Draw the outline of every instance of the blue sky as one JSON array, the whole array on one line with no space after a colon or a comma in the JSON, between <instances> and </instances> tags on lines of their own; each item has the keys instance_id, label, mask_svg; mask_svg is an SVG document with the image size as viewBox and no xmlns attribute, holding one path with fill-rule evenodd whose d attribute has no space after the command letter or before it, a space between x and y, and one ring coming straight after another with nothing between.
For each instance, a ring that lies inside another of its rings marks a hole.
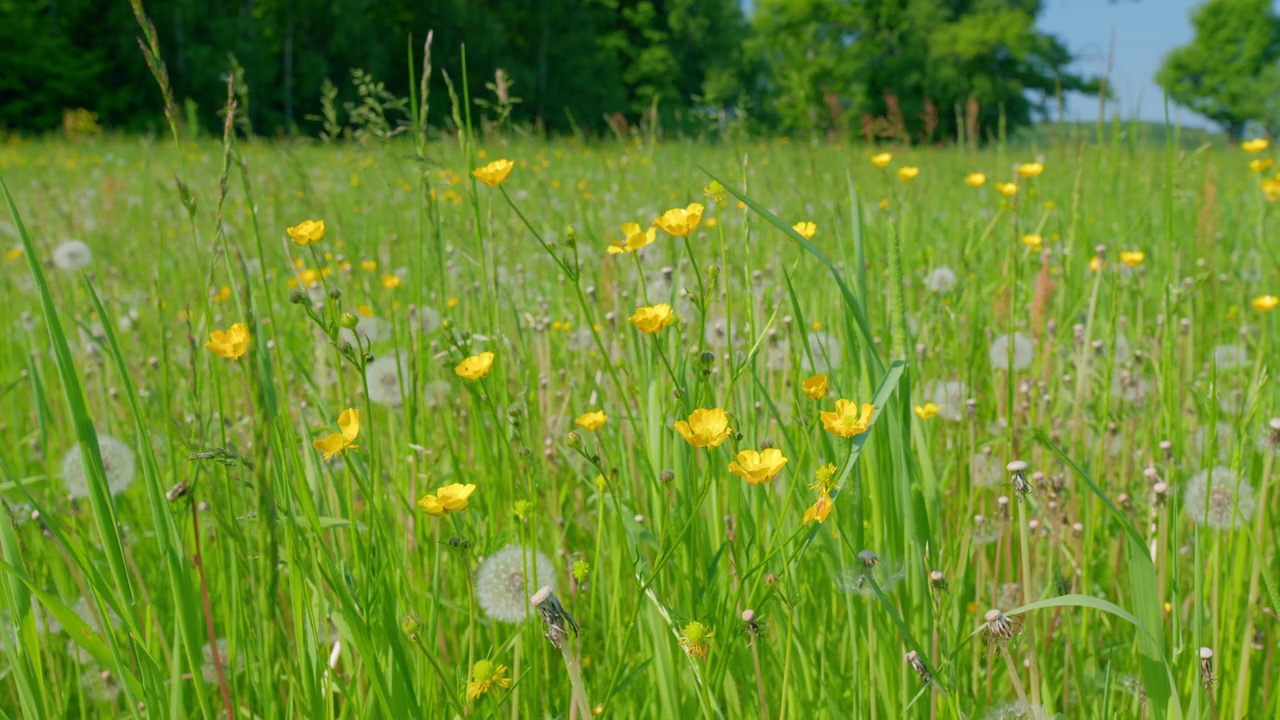
<instances>
[{"instance_id":1,"label":"blue sky","mask_svg":"<svg viewBox=\"0 0 1280 720\"><path fill-rule=\"evenodd\" d=\"M1163 95L1153 78L1165 54L1171 49L1190 41L1193 33L1189 18L1192 9L1202 4L1202 0L1049 0L1038 24L1043 30L1058 35L1079 58L1075 67L1081 73L1101 76L1106 73L1107 57L1113 30L1115 39L1112 81L1122 117L1159 121L1163 119ZM1096 120L1098 107L1096 98L1074 97L1067 104L1067 120ZM1172 119L1185 125L1204 126L1206 121L1185 109L1171 108Z\"/></svg>"}]
</instances>

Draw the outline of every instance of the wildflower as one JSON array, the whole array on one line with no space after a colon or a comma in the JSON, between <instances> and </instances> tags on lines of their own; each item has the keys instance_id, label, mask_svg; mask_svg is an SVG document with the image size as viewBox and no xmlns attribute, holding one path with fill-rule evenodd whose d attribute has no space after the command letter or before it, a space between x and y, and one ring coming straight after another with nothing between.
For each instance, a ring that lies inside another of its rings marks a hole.
<instances>
[{"instance_id":1,"label":"wildflower","mask_svg":"<svg viewBox=\"0 0 1280 720\"><path fill-rule=\"evenodd\" d=\"M1262 173L1269 169L1273 164L1273 160L1269 158L1259 158L1250 161L1248 165L1251 170L1256 173Z\"/></svg>"},{"instance_id":2,"label":"wildflower","mask_svg":"<svg viewBox=\"0 0 1280 720\"><path fill-rule=\"evenodd\" d=\"M1101 257L1096 255L1090 259L1088 266L1090 271L1096 273L1104 266L1104 262Z\"/></svg>"},{"instance_id":3,"label":"wildflower","mask_svg":"<svg viewBox=\"0 0 1280 720\"><path fill-rule=\"evenodd\" d=\"M835 480L835 474L838 468L833 464L829 463L819 467L815 471L815 481L809 485L809 488L821 494L828 493L832 490L838 487Z\"/></svg>"},{"instance_id":4,"label":"wildflower","mask_svg":"<svg viewBox=\"0 0 1280 720\"><path fill-rule=\"evenodd\" d=\"M1136 267L1144 261L1145 257L1145 253L1140 251L1122 251L1120 254L1120 258L1122 263L1131 268Z\"/></svg>"},{"instance_id":5,"label":"wildflower","mask_svg":"<svg viewBox=\"0 0 1280 720\"><path fill-rule=\"evenodd\" d=\"M642 231L638 223L627 223L621 227L625 239L621 243L610 245L607 249L608 254L632 253L656 241L656 229L651 227L646 231Z\"/></svg>"},{"instance_id":6,"label":"wildflower","mask_svg":"<svg viewBox=\"0 0 1280 720\"><path fill-rule=\"evenodd\" d=\"M829 515L833 506L833 501L828 492L822 491L813 505L806 509L803 519L803 524L807 525L811 522L816 520L819 524L823 524Z\"/></svg>"},{"instance_id":7,"label":"wildflower","mask_svg":"<svg viewBox=\"0 0 1280 720\"><path fill-rule=\"evenodd\" d=\"M497 187L508 179L514 166L513 161L506 159L499 159L491 162L484 166L473 171L473 175L484 184L490 187Z\"/></svg>"},{"instance_id":8,"label":"wildflower","mask_svg":"<svg viewBox=\"0 0 1280 720\"><path fill-rule=\"evenodd\" d=\"M1242 142L1241 146L1243 150L1249 153L1254 154L1261 152L1269 147L1269 141L1265 138L1258 138L1256 139L1247 140Z\"/></svg>"},{"instance_id":9,"label":"wildflower","mask_svg":"<svg viewBox=\"0 0 1280 720\"><path fill-rule=\"evenodd\" d=\"M816 225L810 221L802 221L792 226L792 229L806 240L811 240L816 233Z\"/></svg>"},{"instance_id":10,"label":"wildflower","mask_svg":"<svg viewBox=\"0 0 1280 720\"><path fill-rule=\"evenodd\" d=\"M471 678L467 684L466 694L469 699L478 699L493 688L504 689L510 686L511 680L505 674L507 670L506 666L484 659L475 662L471 670Z\"/></svg>"},{"instance_id":11,"label":"wildflower","mask_svg":"<svg viewBox=\"0 0 1280 720\"><path fill-rule=\"evenodd\" d=\"M688 236L699 224L705 207L699 203L691 203L685 208L676 208L667 211L653 221L653 225L673 236Z\"/></svg>"},{"instance_id":12,"label":"wildflower","mask_svg":"<svg viewBox=\"0 0 1280 720\"><path fill-rule=\"evenodd\" d=\"M596 431L606 423L607 419L607 415L602 411L596 411L592 412L587 412L575 419L575 424L589 431Z\"/></svg>"},{"instance_id":13,"label":"wildflower","mask_svg":"<svg viewBox=\"0 0 1280 720\"><path fill-rule=\"evenodd\" d=\"M99 451L109 494L114 495L120 494L127 490L133 482L136 468L134 453L126 443L109 435L99 434L97 438ZM61 473L69 498L87 498L89 493L80 445L75 445L64 454L61 464Z\"/></svg>"},{"instance_id":14,"label":"wildflower","mask_svg":"<svg viewBox=\"0 0 1280 720\"><path fill-rule=\"evenodd\" d=\"M991 609L984 616L985 625L983 629L984 638L990 643L1011 640L1020 632L1023 622L1020 616L1007 616L998 609Z\"/></svg>"},{"instance_id":15,"label":"wildflower","mask_svg":"<svg viewBox=\"0 0 1280 720\"><path fill-rule=\"evenodd\" d=\"M632 316L628 318L629 322L642 332L652 334L659 332L667 327L675 321L676 317L670 306L664 302L651 306L644 306L638 307Z\"/></svg>"},{"instance_id":16,"label":"wildflower","mask_svg":"<svg viewBox=\"0 0 1280 720\"><path fill-rule=\"evenodd\" d=\"M1043 243L1043 237L1038 234L1026 234L1021 238L1021 242L1032 250L1039 250Z\"/></svg>"},{"instance_id":17,"label":"wildflower","mask_svg":"<svg viewBox=\"0 0 1280 720\"><path fill-rule=\"evenodd\" d=\"M308 246L321 241L325 233L325 225L324 220L305 220L295 226L289 227L285 230L294 243L300 246Z\"/></svg>"},{"instance_id":18,"label":"wildflower","mask_svg":"<svg viewBox=\"0 0 1280 720\"><path fill-rule=\"evenodd\" d=\"M1011 197L1017 194L1018 190L1018 184L1011 182L1004 183L998 182L996 185L997 190L1006 197Z\"/></svg>"},{"instance_id":19,"label":"wildflower","mask_svg":"<svg viewBox=\"0 0 1280 720\"><path fill-rule=\"evenodd\" d=\"M1020 164L1017 168L1017 172L1021 177L1029 179L1034 178L1041 174L1044 169L1043 163L1038 162Z\"/></svg>"},{"instance_id":20,"label":"wildflower","mask_svg":"<svg viewBox=\"0 0 1280 720\"><path fill-rule=\"evenodd\" d=\"M915 413L921 420L928 420L933 418L939 413L940 409L936 404L930 401L922 405L913 407Z\"/></svg>"},{"instance_id":21,"label":"wildflower","mask_svg":"<svg viewBox=\"0 0 1280 720\"><path fill-rule=\"evenodd\" d=\"M488 374L492 367L495 356L493 352L486 351L466 358L455 367L455 373L459 376L472 381L479 380Z\"/></svg>"},{"instance_id":22,"label":"wildflower","mask_svg":"<svg viewBox=\"0 0 1280 720\"><path fill-rule=\"evenodd\" d=\"M1252 307L1259 312L1270 312L1276 309L1280 304L1280 298L1270 295L1262 295L1251 300Z\"/></svg>"},{"instance_id":23,"label":"wildflower","mask_svg":"<svg viewBox=\"0 0 1280 720\"><path fill-rule=\"evenodd\" d=\"M365 369L368 396L371 402L383 405L396 406L400 405L402 401L401 386L401 366L400 359L396 357L383 357L375 360L367 365Z\"/></svg>"},{"instance_id":24,"label":"wildflower","mask_svg":"<svg viewBox=\"0 0 1280 720\"><path fill-rule=\"evenodd\" d=\"M360 265L362 269L367 272L372 272L377 270L378 264L375 260L367 259L361 261Z\"/></svg>"},{"instance_id":25,"label":"wildflower","mask_svg":"<svg viewBox=\"0 0 1280 720\"><path fill-rule=\"evenodd\" d=\"M72 239L63 242L56 246L52 255L53 264L59 269L70 272L82 269L90 265L93 259L93 254L88 245L81 241Z\"/></svg>"},{"instance_id":26,"label":"wildflower","mask_svg":"<svg viewBox=\"0 0 1280 720\"><path fill-rule=\"evenodd\" d=\"M864 433L869 429L875 410L875 405L868 403L863 403L860 408L857 404L844 399L838 399L836 405L835 410L830 412L826 411L819 413L826 430L842 438L850 438Z\"/></svg>"},{"instance_id":27,"label":"wildflower","mask_svg":"<svg viewBox=\"0 0 1280 720\"><path fill-rule=\"evenodd\" d=\"M697 621L691 621L680 631L680 644L682 648L689 656L704 660L707 656L709 640L715 636L710 628Z\"/></svg>"},{"instance_id":28,"label":"wildflower","mask_svg":"<svg viewBox=\"0 0 1280 720\"><path fill-rule=\"evenodd\" d=\"M1280 199L1280 180L1273 178L1266 178L1261 183L1261 188L1267 198L1271 202L1275 202Z\"/></svg>"},{"instance_id":29,"label":"wildflower","mask_svg":"<svg viewBox=\"0 0 1280 720\"><path fill-rule=\"evenodd\" d=\"M900 180L904 182L909 182L917 177L920 171L918 167L912 166L906 166L898 168L897 175Z\"/></svg>"},{"instance_id":30,"label":"wildflower","mask_svg":"<svg viewBox=\"0 0 1280 720\"><path fill-rule=\"evenodd\" d=\"M956 380L946 381L939 381L935 380L926 385L923 395L925 399L932 402L939 410L939 415L948 420L957 421L962 419L962 409L965 405L966 397L968 390L964 382Z\"/></svg>"},{"instance_id":31,"label":"wildflower","mask_svg":"<svg viewBox=\"0 0 1280 720\"><path fill-rule=\"evenodd\" d=\"M555 583L554 568L550 559L544 554L530 548L516 545L509 545L484 559L477 573L475 583L477 601L488 617L499 622L514 624L523 622L531 616L529 597L533 589Z\"/></svg>"},{"instance_id":32,"label":"wildflower","mask_svg":"<svg viewBox=\"0 0 1280 720\"><path fill-rule=\"evenodd\" d=\"M402 282L402 278L396 274L388 274L383 277L381 281L384 288L389 289L394 289L399 287Z\"/></svg>"},{"instance_id":33,"label":"wildflower","mask_svg":"<svg viewBox=\"0 0 1280 720\"><path fill-rule=\"evenodd\" d=\"M676 422L674 426L677 431L690 445L696 448L719 447L732 433L728 423L728 419L723 409L719 408L713 409L695 409L687 419Z\"/></svg>"},{"instance_id":34,"label":"wildflower","mask_svg":"<svg viewBox=\"0 0 1280 720\"><path fill-rule=\"evenodd\" d=\"M18 260L24 253L24 248L19 244L18 246L14 246L7 251L6 255L6 259L10 261Z\"/></svg>"},{"instance_id":35,"label":"wildflower","mask_svg":"<svg viewBox=\"0 0 1280 720\"><path fill-rule=\"evenodd\" d=\"M727 194L727 190L717 181L712 181L709 185L704 188L704 195L709 201L719 202L723 201Z\"/></svg>"},{"instance_id":36,"label":"wildflower","mask_svg":"<svg viewBox=\"0 0 1280 720\"><path fill-rule=\"evenodd\" d=\"M205 347L216 355L233 360L237 360L247 352L250 342L250 336L247 326L243 323L235 323L225 331L215 330L210 333L210 338Z\"/></svg>"},{"instance_id":37,"label":"wildflower","mask_svg":"<svg viewBox=\"0 0 1280 720\"><path fill-rule=\"evenodd\" d=\"M926 285L930 291L937 293L943 293L951 291L956 286L958 278L954 270L947 266L939 266L930 272L926 280Z\"/></svg>"},{"instance_id":38,"label":"wildflower","mask_svg":"<svg viewBox=\"0 0 1280 720\"><path fill-rule=\"evenodd\" d=\"M359 416L359 410L352 408L347 408L339 415L338 424L341 432L331 434L313 441L313 447L322 452L324 460L329 460L336 454L350 449L354 450L358 448L354 443L360 429Z\"/></svg>"},{"instance_id":39,"label":"wildflower","mask_svg":"<svg viewBox=\"0 0 1280 720\"><path fill-rule=\"evenodd\" d=\"M1034 356L1034 347L1031 341L1021 333L1015 333L1012 337L1013 349L1012 370L1020 370L1029 367ZM1010 370L1009 353L1010 335L1006 334L998 337L993 341L989 353L989 357L993 367L1000 370Z\"/></svg>"},{"instance_id":40,"label":"wildflower","mask_svg":"<svg viewBox=\"0 0 1280 720\"><path fill-rule=\"evenodd\" d=\"M1187 484L1183 506L1187 514L1198 524L1203 523L1213 529L1230 530L1239 527L1252 518L1256 508L1254 489L1249 483L1240 479L1228 468L1219 466L1197 473Z\"/></svg>"},{"instance_id":41,"label":"wildflower","mask_svg":"<svg viewBox=\"0 0 1280 720\"><path fill-rule=\"evenodd\" d=\"M469 498L473 493L476 486L472 484L453 483L439 488L435 494L427 494L418 501L418 505L431 515L443 515L464 510L469 506Z\"/></svg>"},{"instance_id":42,"label":"wildflower","mask_svg":"<svg viewBox=\"0 0 1280 720\"><path fill-rule=\"evenodd\" d=\"M986 176L984 173L976 172L968 174L964 179L964 181L970 188L977 188L982 186L986 181Z\"/></svg>"},{"instance_id":43,"label":"wildflower","mask_svg":"<svg viewBox=\"0 0 1280 720\"><path fill-rule=\"evenodd\" d=\"M825 398L828 393L828 378L824 375L814 375L803 380L801 384L802 390L807 397L814 400L820 400Z\"/></svg>"},{"instance_id":44,"label":"wildflower","mask_svg":"<svg viewBox=\"0 0 1280 720\"><path fill-rule=\"evenodd\" d=\"M887 152L874 155L871 158L872 164L881 169L886 168L892 160L892 154Z\"/></svg>"},{"instance_id":45,"label":"wildflower","mask_svg":"<svg viewBox=\"0 0 1280 720\"><path fill-rule=\"evenodd\" d=\"M229 286L224 285L214 293L211 293L211 300L214 302L227 302L232 296L232 292Z\"/></svg>"},{"instance_id":46,"label":"wildflower","mask_svg":"<svg viewBox=\"0 0 1280 720\"><path fill-rule=\"evenodd\" d=\"M775 448L768 448L758 452L754 450L743 450L737 454L737 459L729 463L728 470L744 479L750 484L760 484L765 483L773 479L787 463L788 459L782 455L781 451Z\"/></svg>"}]
</instances>

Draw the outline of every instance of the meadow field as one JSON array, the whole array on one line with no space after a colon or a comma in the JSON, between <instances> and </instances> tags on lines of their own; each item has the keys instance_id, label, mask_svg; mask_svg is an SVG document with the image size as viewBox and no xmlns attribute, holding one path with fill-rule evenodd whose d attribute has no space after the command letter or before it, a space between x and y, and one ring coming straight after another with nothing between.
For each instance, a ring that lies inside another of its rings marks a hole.
<instances>
[{"instance_id":1,"label":"meadow field","mask_svg":"<svg viewBox=\"0 0 1280 720\"><path fill-rule=\"evenodd\" d=\"M0 219L4 336L0 343L0 718L990 718L1280 718L1280 557L1277 548L1280 388L1276 383L1280 281L1272 148L1129 138L1119 125L974 148L875 147L781 139L722 144L636 136L627 142L455 135L358 144L171 138L12 139L0 147L8 209Z\"/></svg>"}]
</instances>

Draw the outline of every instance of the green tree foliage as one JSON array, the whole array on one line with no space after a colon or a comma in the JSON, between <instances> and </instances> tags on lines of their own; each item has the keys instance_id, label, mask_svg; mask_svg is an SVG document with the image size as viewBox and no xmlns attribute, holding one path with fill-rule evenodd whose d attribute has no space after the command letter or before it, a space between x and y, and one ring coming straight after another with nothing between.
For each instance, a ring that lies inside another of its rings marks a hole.
<instances>
[{"instance_id":1,"label":"green tree foliage","mask_svg":"<svg viewBox=\"0 0 1280 720\"><path fill-rule=\"evenodd\" d=\"M1239 139L1249 121L1263 121L1274 130L1278 129L1276 99L1280 89L1280 70L1276 67L1280 54L1280 20L1274 11L1270 0L1210 0L1193 13L1192 20L1195 36L1191 43L1175 49L1168 54L1156 78L1172 100L1201 114L1223 127L1233 139Z\"/></svg>"},{"instance_id":2,"label":"green tree foliage","mask_svg":"<svg viewBox=\"0 0 1280 720\"><path fill-rule=\"evenodd\" d=\"M868 136L929 141L957 137L961 124L986 136L995 132L1001 112L1010 126L1023 125L1044 112L1049 99L1059 92L1096 90L1096 84L1066 70L1073 56L1059 39L1034 27L1043 4L1038 0L763 0L756 17L756 42L769 59L767 85L783 127L794 132L847 131L853 122Z\"/></svg>"}]
</instances>

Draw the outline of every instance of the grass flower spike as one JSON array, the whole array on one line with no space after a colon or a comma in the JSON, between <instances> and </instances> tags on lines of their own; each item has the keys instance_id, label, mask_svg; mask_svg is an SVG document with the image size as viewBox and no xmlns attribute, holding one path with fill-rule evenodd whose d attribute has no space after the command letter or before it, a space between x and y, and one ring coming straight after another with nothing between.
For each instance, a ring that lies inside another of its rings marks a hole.
<instances>
[{"instance_id":1,"label":"grass flower spike","mask_svg":"<svg viewBox=\"0 0 1280 720\"><path fill-rule=\"evenodd\" d=\"M440 488L435 493L426 495L418 501L418 505L430 515L442 515L459 512L466 509L469 505L469 498L477 487L473 484L454 483Z\"/></svg>"},{"instance_id":2,"label":"grass flower spike","mask_svg":"<svg viewBox=\"0 0 1280 720\"><path fill-rule=\"evenodd\" d=\"M768 448L761 451L745 450L739 452L736 459L730 463L728 467L729 471L744 479L748 484L763 484L773 479L787 463L788 459L782 455L781 451L775 448Z\"/></svg>"},{"instance_id":3,"label":"grass flower spike","mask_svg":"<svg viewBox=\"0 0 1280 720\"><path fill-rule=\"evenodd\" d=\"M359 448L354 443L360 429L359 410L352 408L346 408L337 420L341 433L333 433L313 441L313 447L322 452L324 459L329 460L337 453Z\"/></svg>"},{"instance_id":4,"label":"grass flower spike","mask_svg":"<svg viewBox=\"0 0 1280 720\"><path fill-rule=\"evenodd\" d=\"M507 180L511 173L514 166L513 161L506 159L499 159L491 162L484 166L473 171L473 175L484 184L490 187L497 187Z\"/></svg>"},{"instance_id":5,"label":"grass flower spike","mask_svg":"<svg viewBox=\"0 0 1280 720\"><path fill-rule=\"evenodd\" d=\"M863 403L860 407L855 403L845 399L838 399L834 411L822 411L820 416L826 430L841 438L850 438L866 432L870 427L875 410L875 406L869 403Z\"/></svg>"},{"instance_id":6,"label":"grass flower spike","mask_svg":"<svg viewBox=\"0 0 1280 720\"><path fill-rule=\"evenodd\" d=\"M653 225L673 236L687 236L700 224L704 208L701 203L690 203L686 208L676 208L667 211L653 221Z\"/></svg>"},{"instance_id":7,"label":"grass flower spike","mask_svg":"<svg viewBox=\"0 0 1280 720\"><path fill-rule=\"evenodd\" d=\"M718 447L732 434L726 414L722 408L694 410L687 419L676 422L674 426L678 433L692 446L696 448Z\"/></svg>"},{"instance_id":8,"label":"grass flower spike","mask_svg":"<svg viewBox=\"0 0 1280 720\"><path fill-rule=\"evenodd\" d=\"M205 347L214 354L228 359L237 360L247 352L250 342L250 336L247 326L243 323L235 323L225 331L215 330L210 333L210 340L206 343Z\"/></svg>"},{"instance_id":9,"label":"grass flower spike","mask_svg":"<svg viewBox=\"0 0 1280 720\"><path fill-rule=\"evenodd\" d=\"M495 357L494 353L486 351L466 358L455 367L455 374L470 381L476 381L486 376L491 370Z\"/></svg>"},{"instance_id":10,"label":"grass flower spike","mask_svg":"<svg viewBox=\"0 0 1280 720\"><path fill-rule=\"evenodd\" d=\"M287 228L286 232L292 241L298 246L308 246L319 242L325 237L325 220L305 220L297 225Z\"/></svg>"}]
</instances>

